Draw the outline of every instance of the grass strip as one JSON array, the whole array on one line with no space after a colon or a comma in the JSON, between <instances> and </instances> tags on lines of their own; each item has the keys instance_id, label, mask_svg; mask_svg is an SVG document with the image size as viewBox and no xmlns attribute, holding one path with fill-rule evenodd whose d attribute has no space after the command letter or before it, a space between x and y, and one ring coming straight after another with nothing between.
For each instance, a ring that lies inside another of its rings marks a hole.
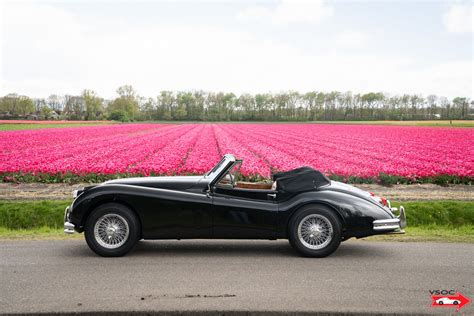
<instances>
[{"instance_id":1,"label":"grass strip","mask_svg":"<svg viewBox=\"0 0 474 316\"><path fill-rule=\"evenodd\" d=\"M14 240L12 239L27 240L55 239L69 239L73 238L76 239L80 239L84 238L82 234L65 234L62 228L45 227L41 227L32 229L9 229L4 227L0 227L0 240L3 239Z\"/></svg>"},{"instance_id":2,"label":"grass strip","mask_svg":"<svg viewBox=\"0 0 474 316\"><path fill-rule=\"evenodd\" d=\"M42 201L6 201L0 200L0 228L11 229L15 230L22 229L37 229L41 227L48 227L54 229L63 228L64 212L65 208L72 202L68 200Z\"/></svg>"},{"instance_id":3,"label":"grass strip","mask_svg":"<svg viewBox=\"0 0 474 316\"><path fill-rule=\"evenodd\" d=\"M112 124L109 122L97 122L93 123L62 123L40 124L25 124L21 123L17 124L0 124L0 131L5 131L26 130L31 130L51 128L59 128L74 127L93 126L109 124Z\"/></svg>"},{"instance_id":4,"label":"grass strip","mask_svg":"<svg viewBox=\"0 0 474 316\"><path fill-rule=\"evenodd\" d=\"M399 234L379 235L373 236L362 239L362 240L373 241L388 241L411 242L423 242L427 241L436 242L457 242L474 243L474 225L465 225L456 227L445 225L428 225L424 226L410 226L405 229L406 233L398 235Z\"/></svg>"},{"instance_id":5,"label":"grass strip","mask_svg":"<svg viewBox=\"0 0 474 316\"><path fill-rule=\"evenodd\" d=\"M384 235L371 237L367 240L415 241L473 242L474 242L474 201L418 201L402 203L406 207L408 226L406 235ZM70 200L38 201L8 201L0 200L0 239L20 239L67 238L63 233L63 220L64 210L71 202ZM393 206L400 206L397 202Z\"/></svg>"},{"instance_id":6,"label":"grass strip","mask_svg":"<svg viewBox=\"0 0 474 316\"><path fill-rule=\"evenodd\" d=\"M381 125L404 126L416 126L439 127L466 127L470 128L474 127L474 120L423 120L405 121L401 121L384 120L380 121L312 121L308 123L323 124L342 124L365 125Z\"/></svg>"},{"instance_id":7,"label":"grass strip","mask_svg":"<svg viewBox=\"0 0 474 316\"><path fill-rule=\"evenodd\" d=\"M259 124L263 125L282 124L292 124L296 125L301 124L333 124L337 125L341 124L356 125L377 125L400 126L417 126L440 127L466 127L470 128L474 127L474 120L396 120L377 120L371 121L363 120L357 121L351 120L327 121L323 120L317 121L197 121L193 120L183 121L178 120L176 121L169 121L157 120L155 121L139 121L131 122L131 124L187 124L191 123L200 124L207 124L211 123L220 124Z\"/></svg>"},{"instance_id":8,"label":"grass strip","mask_svg":"<svg viewBox=\"0 0 474 316\"><path fill-rule=\"evenodd\" d=\"M397 203L399 202L392 203L392 206L398 207L401 205L405 206L407 221L409 226L418 227L420 226L427 227L431 225L457 227L465 225L474 225L474 201L407 201L409 202Z\"/></svg>"}]
</instances>

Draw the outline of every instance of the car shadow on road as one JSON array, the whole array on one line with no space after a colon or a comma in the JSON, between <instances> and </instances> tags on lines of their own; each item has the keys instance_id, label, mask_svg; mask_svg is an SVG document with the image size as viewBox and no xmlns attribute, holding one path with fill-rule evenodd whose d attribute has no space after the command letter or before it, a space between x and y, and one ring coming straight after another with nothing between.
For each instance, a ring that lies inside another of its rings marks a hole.
<instances>
[{"instance_id":1,"label":"car shadow on road","mask_svg":"<svg viewBox=\"0 0 474 316\"><path fill-rule=\"evenodd\" d=\"M231 257L235 256L264 257L300 257L298 253L289 245L288 241L283 240L273 241L246 241L224 240L201 240L197 241L141 241L130 255L135 256L151 257L156 256L178 256L182 257L217 256ZM331 255L331 257L343 257L347 258L352 257L362 258L379 257L388 257L392 255L391 251L387 250L383 247L379 247L363 243L357 242L343 243L336 252Z\"/></svg>"},{"instance_id":2,"label":"car shadow on road","mask_svg":"<svg viewBox=\"0 0 474 316\"><path fill-rule=\"evenodd\" d=\"M179 241L143 241L139 242L132 255L137 256L154 256L158 255L163 256L217 256L252 256L256 257L281 256L295 256L296 254L287 242L277 241L246 241L224 240L208 240L190 241L183 240Z\"/></svg>"}]
</instances>

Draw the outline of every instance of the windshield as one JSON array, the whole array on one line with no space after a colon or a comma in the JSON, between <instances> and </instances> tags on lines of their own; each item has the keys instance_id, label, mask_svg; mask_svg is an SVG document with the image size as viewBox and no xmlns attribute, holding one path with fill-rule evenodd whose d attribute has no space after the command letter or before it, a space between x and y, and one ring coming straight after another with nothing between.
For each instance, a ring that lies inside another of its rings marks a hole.
<instances>
[{"instance_id":1,"label":"windshield","mask_svg":"<svg viewBox=\"0 0 474 316\"><path fill-rule=\"evenodd\" d=\"M229 170L228 173L230 174L234 181L236 181L241 180L242 176L241 175L240 170L242 163L242 161L237 160L234 164Z\"/></svg>"},{"instance_id":2,"label":"windshield","mask_svg":"<svg viewBox=\"0 0 474 316\"><path fill-rule=\"evenodd\" d=\"M233 165L225 174L220 180L218 184L218 185L225 186L229 186L233 188L238 180L241 178L240 169L242 162L241 160L237 160Z\"/></svg>"}]
</instances>

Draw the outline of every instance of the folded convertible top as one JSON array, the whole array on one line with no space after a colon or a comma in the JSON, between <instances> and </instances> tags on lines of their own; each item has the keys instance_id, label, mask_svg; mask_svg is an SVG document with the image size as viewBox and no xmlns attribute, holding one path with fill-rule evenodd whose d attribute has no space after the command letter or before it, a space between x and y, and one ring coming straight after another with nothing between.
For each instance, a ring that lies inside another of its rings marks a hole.
<instances>
[{"instance_id":1,"label":"folded convertible top","mask_svg":"<svg viewBox=\"0 0 474 316\"><path fill-rule=\"evenodd\" d=\"M323 174L319 171L313 169L309 167L302 167L290 171L284 172L280 172L273 175L273 181L277 181L277 189L287 192L299 192L312 190L330 184L330 180Z\"/></svg>"}]
</instances>

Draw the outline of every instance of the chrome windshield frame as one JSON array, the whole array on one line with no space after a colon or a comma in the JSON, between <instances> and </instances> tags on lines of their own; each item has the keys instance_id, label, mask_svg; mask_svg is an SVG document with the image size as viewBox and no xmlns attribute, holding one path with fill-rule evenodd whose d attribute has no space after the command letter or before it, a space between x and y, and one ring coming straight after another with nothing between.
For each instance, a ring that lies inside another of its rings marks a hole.
<instances>
[{"instance_id":1,"label":"chrome windshield frame","mask_svg":"<svg viewBox=\"0 0 474 316\"><path fill-rule=\"evenodd\" d=\"M220 177L236 162L236 158L233 155L229 154L225 154L223 158L223 162L214 172L206 174L205 177L209 179L209 184L212 184L216 182L216 180L220 179ZM220 161L219 164L221 163Z\"/></svg>"}]
</instances>

